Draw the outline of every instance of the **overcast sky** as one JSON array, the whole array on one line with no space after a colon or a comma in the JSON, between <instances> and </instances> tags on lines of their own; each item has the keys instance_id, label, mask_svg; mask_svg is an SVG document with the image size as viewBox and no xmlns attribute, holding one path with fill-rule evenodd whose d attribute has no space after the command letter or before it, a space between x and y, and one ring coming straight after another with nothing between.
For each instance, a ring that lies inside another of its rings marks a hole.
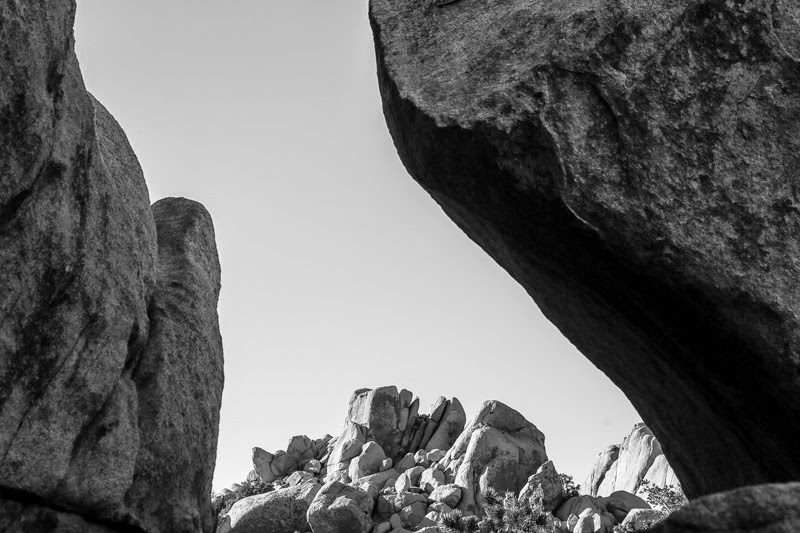
<instances>
[{"instance_id":1,"label":"overcast sky","mask_svg":"<svg viewBox=\"0 0 800 533\"><path fill-rule=\"evenodd\" d=\"M640 418L622 393L549 323L520 286L469 239L444 214L403 169L384 123L375 73L375 62L365 0L169 0L79 0L75 44L87 88L108 108L124 128L145 172L152 202L166 196L184 196L204 203L214 220L222 268L222 290L219 307L226 375L214 488L241 481L251 468L251 448L283 449L292 435L338 435L352 389L393 384L414 391L426 407L439 395L459 397L470 418L484 399L498 399L517 409L545 433L548 454L558 469L582 482L595 457L607 444L620 442Z\"/></svg>"}]
</instances>

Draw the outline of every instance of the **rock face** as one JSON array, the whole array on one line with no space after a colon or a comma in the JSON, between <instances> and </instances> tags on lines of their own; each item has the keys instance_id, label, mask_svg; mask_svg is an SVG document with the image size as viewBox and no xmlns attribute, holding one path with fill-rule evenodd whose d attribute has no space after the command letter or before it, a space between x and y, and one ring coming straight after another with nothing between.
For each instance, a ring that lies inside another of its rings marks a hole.
<instances>
[{"instance_id":1,"label":"rock face","mask_svg":"<svg viewBox=\"0 0 800 533\"><path fill-rule=\"evenodd\" d=\"M386 456L396 462L401 460L407 453L421 450L448 449L464 428L466 417L463 408L457 398L448 399L441 397L431 406L431 415L419 414L419 398L414 399L411 392L404 389L400 391L394 385L374 389L361 389L354 392L350 399L344 427L332 450L328 463L326 481L336 480L347 482L352 481L351 462L362 453L362 446L368 442L375 442L384 452Z\"/></svg>"},{"instance_id":2,"label":"rock face","mask_svg":"<svg viewBox=\"0 0 800 533\"><path fill-rule=\"evenodd\" d=\"M374 504L373 500L367 493L356 488L345 485L337 481L333 481L323 486L312 502L307 513L307 519L314 533L338 533L343 532L366 533L373 527L370 518Z\"/></svg>"},{"instance_id":3,"label":"rock face","mask_svg":"<svg viewBox=\"0 0 800 533\"><path fill-rule=\"evenodd\" d=\"M657 457L664 457L660 444L648 427L639 423L625 439L619 449L617 459L611 463L606 471L602 474L602 480L593 496L599 496L608 495L619 490L636 493L649 470L653 465ZM602 460L604 456L602 453L598 460ZM595 474L594 470L590 478Z\"/></svg>"},{"instance_id":4,"label":"rock face","mask_svg":"<svg viewBox=\"0 0 800 533\"><path fill-rule=\"evenodd\" d=\"M592 496L608 496L619 491L638 495L642 498L647 498L646 485L662 488L671 486L675 489L683 489L682 485L667 461L659 442L647 426L641 423L635 425L630 434L624 439L622 444L609 446L598 457L582 488L583 492Z\"/></svg>"},{"instance_id":5,"label":"rock face","mask_svg":"<svg viewBox=\"0 0 800 533\"><path fill-rule=\"evenodd\" d=\"M696 533L726 531L733 531L745 533L788 533L800 530L800 482L787 484L774 484L746 487L697 499L685 507L670 515L663 523L649 531L653 533Z\"/></svg>"},{"instance_id":6,"label":"rock face","mask_svg":"<svg viewBox=\"0 0 800 533\"><path fill-rule=\"evenodd\" d=\"M146 530L171 532L209 530L214 524L209 497L215 462L223 379L222 343L218 327L217 304L220 288L220 270L210 215L201 204L181 198L167 198L156 202L153 207L158 239L157 284L149 306L150 337L133 374L138 396L139 447L133 483L126 496L128 505L140 519Z\"/></svg>"},{"instance_id":7,"label":"rock face","mask_svg":"<svg viewBox=\"0 0 800 533\"><path fill-rule=\"evenodd\" d=\"M598 456L590 472L582 486L585 492L593 496L597 496L599 487L604 480L606 475L617 460L619 456L620 445L610 445L602 452Z\"/></svg>"},{"instance_id":8,"label":"rock face","mask_svg":"<svg viewBox=\"0 0 800 533\"><path fill-rule=\"evenodd\" d=\"M477 512L485 506L481 493L490 487L501 493L507 491L518 492L525 486L527 481L547 459L544 443L544 435L518 412L498 401L486 401L441 461L445 473L455 472L455 485L464 487L458 508L465 512Z\"/></svg>"},{"instance_id":9,"label":"rock face","mask_svg":"<svg viewBox=\"0 0 800 533\"><path fill-rule=\"evenodd\" d=\"M231 508L228 514L230 518L231 533L259 533L267 531L271 533L293 533L297 531L306 532L309 528L306 514L321 486L315 483L309 483L270 492L245 498L236 502Z\"/></svg>"},{"instance_id":10,"label":"rock face","mask_svg":"<svg viewBox=\"0 0 800 533\"><path fill-rule=\"evenodd\" d=\"M519 500L526 499L532 509L539 509L544 512L552 512L556 510L564 498L564 486L556 470L552 461L547 461L539 467L535 474L531 475L519 494Z\"/></svg>"},{"instance_id":11,"label":"rock face","mask_svg":"<svg viewBox=\"0 0 800 533\"><path fill-rule=\"evenodd\" d=\"M222 352L216 313L220 274L210 217L199 204L173 199L160 202L151 210L143 174L122 130L107 111L85 91L73 49L74 2L0 2L0 206L0 428L0 523L5 531L85 531L126 528L150 532L212 531L214 522L208 496L215 454L222 379Z\"/></svg>"},{"instance_id":12,"label":"rock face","mask_svg":"<svg viewBox=\"0 0 800 533\"><path fill-rule=\"evenodd\" d=\"M800 478L800 455L784 453L795 447L800 424L800 291L797 287L800 220L795 180L800 167L800 4L787 1L722 2L717 0L554 2L546 0L495 2L422 2L418 0L370 0L370 18L375 38L380 86L387 123L405 167L456 223L520 282L552 322L624 391L660 440L689 497L758 482L782 481Z\"/></svg>"}]
</instances>

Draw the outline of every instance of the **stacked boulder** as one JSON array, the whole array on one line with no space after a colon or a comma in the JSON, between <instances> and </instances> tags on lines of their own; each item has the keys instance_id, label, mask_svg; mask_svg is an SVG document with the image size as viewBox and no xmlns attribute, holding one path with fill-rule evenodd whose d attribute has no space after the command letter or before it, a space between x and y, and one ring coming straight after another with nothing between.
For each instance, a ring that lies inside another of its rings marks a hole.
<instances>
[{"instance_id":1,"label":"stacked boulder","mask_svg":"<svg viewBox=\"0 0 800 533\"><path fill-rule=\"evenodd\" d=\"M625 491L618 491L604 498L599 498L588 495L576 496L570 498L560 505L554 514L560 522L560 531L572 533L612 533L616 525L621 524L623 531L635 531L644 530L652 524L663 519L664 515L660 512L652 509L648 503L639 497Z\"/></svg>"},{"instance_id":2,"label":"stacked boulder","mask_svg":"<svg viewBox=\"0 0 800 533\"><path fill-rule=\"evenodd\" d=\"M621 445L611 445L599 455L583 486L585 493L592 496L611 494L620 490L646 497L645 486L662 488L671 486L676 489L681 489L681 484L665 457L660 444L650 429L644 423L636 424Z\"/></svg>"},{"instance_id":3,"label":"stacked boulder","mask_svg":"<svg viewBox=\"0 0 800 533\"><path fill-rule=\"evenodd\" d=\"M306 533L378 533L437 532L445 514L459 511L462 516L485 516L494 502L485 494L516 501L518 507L531 510L535 518L543 514L555 531L566 533L610 533L620 523L629 531L639 531L665 517L635 493L646 478L658 483L675 480L657 442L645 425L638 425L621 446L607 449L600 457L586 485L589 494L568 493L552 461L547 458L544 435L520 413L498 401L486 401L468 424L459 400L440 397L431 406L430 415L419 414L419 401L411 392L391 386L355 391L349 401L348 412L341 434L334 438L329 435L313 440L305 436L293 436L285 449L272 454L260 448L253 449L253 468L246 481L220 493L215 500L216 509L231 506L220 518L217 533ZM270 492L241 498L253 485Z\"/></svg>"},{"instance_id":4,"label":"stacked boulder","mask_svg":"<svg viewBox=\"0 0 800 533\"><path fill-rule=\"evenodd\" d=\"M399 391L394 385L375 389L361 389L354 392L350 400L348 412L343 429L334 446L327 464L326 481L336 480L346 483L352 481L350 464L362 451L362 447L369 441L377 443L383 451L387 459L394 461L418 450L448 449L463 430L466 419L464 410L457 398L439 397L431 407L429 415L419 413L419 399L406 389Z\"/></svg>"},{"instance_id":5,"label":"stacked boulder","mask_svg":"<svg viewBox=\"0 0 800 533\"><path fill-rule=\"evenodd\" d=\"M409 391L390 386L355 391L349 401L348 412L341 434L335 438L328 436L314 440L304 436L293 437L285 450L273 454L259 448L253 450L253 469L248 476L248 482L264 485L271 492L239 499L220 519L218 533L244 533L266 530L276 533L307 532L322 533L343 531L384 533L414 531L434 533L443 514L459 509L468 514L479 513L484 505L480 494L488 488L517 493L524 490L529 479L547 459L543 434L518 412L497 401L486 401L469 425L459 399L440 397L434 402L428 415L419 413L419 400ZM237 484L215 496L214 506L219 510L248 483Z\"/></svg>"}]
</instances>

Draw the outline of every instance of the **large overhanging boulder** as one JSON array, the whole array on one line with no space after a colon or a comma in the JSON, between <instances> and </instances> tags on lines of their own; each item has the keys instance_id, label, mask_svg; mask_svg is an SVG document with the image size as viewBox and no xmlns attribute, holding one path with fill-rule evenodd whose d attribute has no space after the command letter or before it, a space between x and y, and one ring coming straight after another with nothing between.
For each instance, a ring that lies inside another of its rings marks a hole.
<instances>
[{"instance_id":1,"label":"large overhanging boulder","mask_svg":"<svg viewBox=\"0 0 800 533\"><path fill-rule=\"evenodd\" d=\"M524 0L484 1L370 0L370 18L375 37L379 82L388 125L405 167L455 222L529 291L547 317L623 390L658 438L690 497L752 483L800 479L800 454L794 453L800 432L800 241L800 5L792 1L642 0L637 2Z\"/></svg>"}]
</instances>

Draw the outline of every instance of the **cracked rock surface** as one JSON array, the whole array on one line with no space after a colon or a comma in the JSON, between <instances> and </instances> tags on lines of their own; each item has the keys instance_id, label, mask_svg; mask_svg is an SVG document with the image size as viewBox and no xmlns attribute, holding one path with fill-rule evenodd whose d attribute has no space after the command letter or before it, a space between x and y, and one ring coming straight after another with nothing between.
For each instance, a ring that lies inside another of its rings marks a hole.
<instances>
[{"instance_id":1,"label":"cracked rock surface","mask_svg":"<svg viewBox=\"0 0 800 533\"><path fill-rule=\"evenodd\" d=\"M754 483L784 481L800 478L800 458L796 444L800 431L800 242L800 6L788 0L677 0L672 2L592 0L466 0L439 6L428 0L370 0L370 19L374 32L380 87L386 119L403 164L446 213L528 291L548 318L623 390L658 438L689 497Z\"/></svg>"}]
</instances>

